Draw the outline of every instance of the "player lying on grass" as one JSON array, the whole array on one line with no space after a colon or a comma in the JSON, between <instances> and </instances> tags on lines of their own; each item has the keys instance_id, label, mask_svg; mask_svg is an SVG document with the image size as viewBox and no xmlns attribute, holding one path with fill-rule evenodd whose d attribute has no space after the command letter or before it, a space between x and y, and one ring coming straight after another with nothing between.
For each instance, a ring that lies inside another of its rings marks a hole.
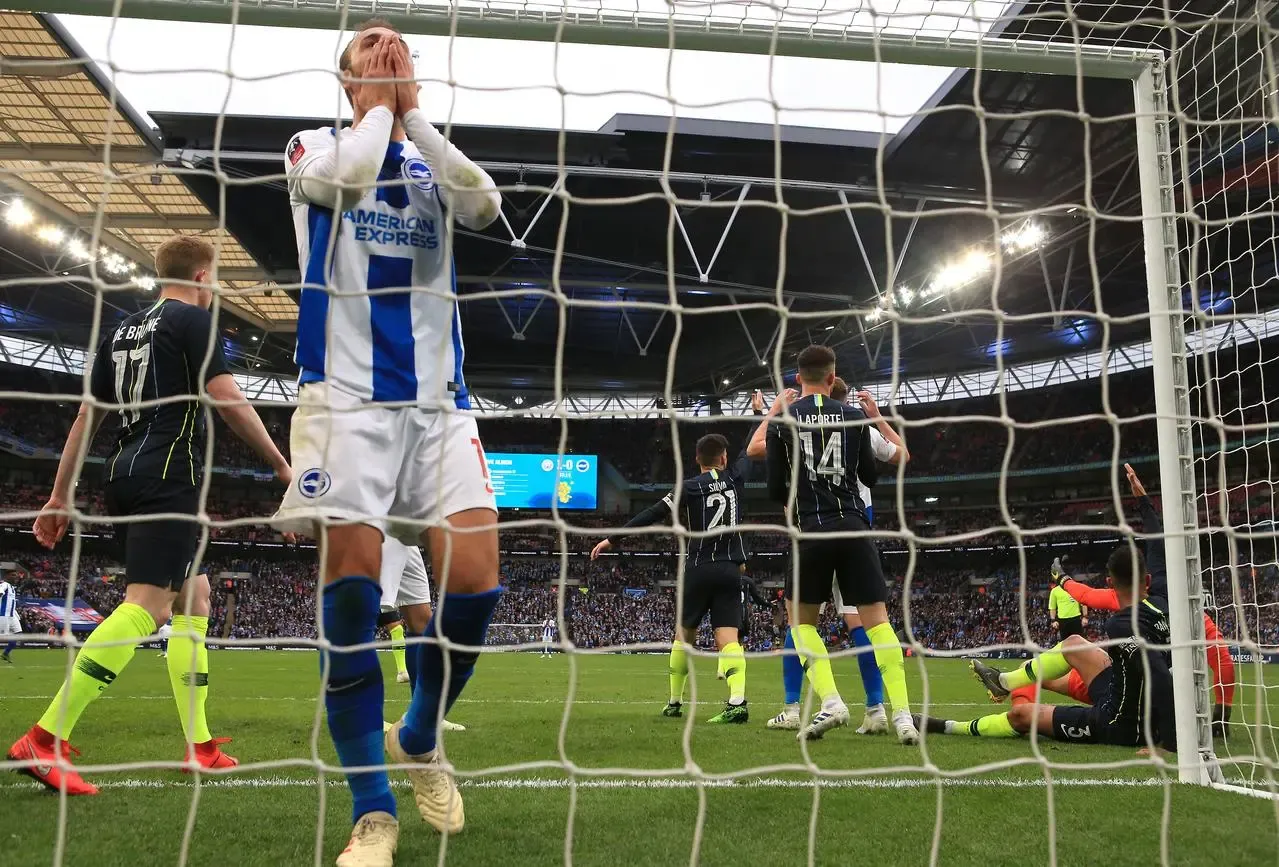
<instances>
[{"instance_id":1,"label":"player lying on grass","mask_svg":"<svg viewBox=\"0 0 1279 867\"><path fill-rule=\"evenodd\" d=\"M799 734L800 739L819 739L828 729L848 724L849 712L835 685L826 646L816 627L820 608L830 594L833 579L844 601L856 605L867 632L893 713L893 724L900 743L917 744L919 736L910 713L902 649L887 616L888 587L880 564L878 551L868 535L847 536L843 534L869 532L866 506L856 482L872 487L878 476L866 413L829 398L835 378L835 353L827 347L816 345L803 349L798 358L799 398L784 411L795 420L795 430L764 422L770 496L790 511L803 533L797 543L797 579L787 582L790 623L797 652L802 655L809 682L823 705Z\"/></svg>"},{"instance_id":2,"label":"player lying on grass","mask_svg":"<svg viewBox=\"0 0 1279 867\"><path fill-rule=\"evenodd\" d=\"M421 111L408 46L386 20L371 18L361 24L339 58L340 84L354 109L351 128L304 130L290 139L284 159L304 286L299 299L296 360L300 369L298 407L292 419L291 452L296 474L276 518L280 530L309 533L321 540L321 634L329 644L322 656L328 724L340 763L345 768L378 768L389 759L407 769L420 815L439 832L456 833L466 824L462 799L437 747L438 720L454 704L474 670L499 595L497 511L475 419L462 371L464 354L448 233L450 219L481 230L500 213L501 199L489 175L446 140ZM382 736L384 685L372 641L379 613L382 540L389 532L428 548L441 596L426 633L450 641L417 644L418 680L406 715ZM338 867L390 867L398 842L397 806L385 769L348 772L354 828Z\"/></svg>"},{"instance_id":3,"label":"player lying on grass","mask_svg":"<svg viewBox=\"0 0 1279 867\"><path fill-rule=\"evenodd\" d=\"M1222 737L1228 736L1236 681L1234 662L1230 655L1229 648L1212 618L1205 613L1204 619L1207 659L1214 678L1212 724L1213 732ZM1148 537L1145 547L1149 577L1149 594L1158 597L1167 598L1167 577L1163 539L1159 536L1163 531L1161 518L1138 475L1128 463L1123 467L1133 495L1137 498L1142 520L1142 533ZM1080 603L1095 610L1118 611L1120 606L1117 594L1110 588L1093 588L1068 576L1061 576L1060 588ZM1055 581L1062 574L1060 563L1055 560L1053 571Z\"/></svg>"},{"instance_id":4,"label":"player lying on grass","mask_svg":"<svg viewBox=\"0 0 1279 867\"><path fill-rule=\"evenodd\" d=\"M887 732L888 720L883 704L883 684L870 641L855 605L845 605L839 593L838 583L832 582L833 603L844 621L857 651L856 656L866 697L864 719L856 731L860 734L874 734ZM784 708L766 723L772 729L795 730L800 728L800 704L804 670L798 654L794 652L794 635L787 629L783 650L782 670L784 693ZM909 454L902 439L882 417L872 395L867 391L859 391L857 395L858 402L868 418L876 419L876 426L869 431L876 460L894 465L909 462ZM748 455L762 458L766 450L766 428L760 426L748 447ZM850 390L844 380L837 376L831 390L830 399L842 403L846 401ZM867 522L873 527L873 507L869 488L858 479L858 489L866 506ZM796 393L789 389L782 393L785 399L792 400ZM782 408L782 403L776 402L769 414L774 414Z\"/></svg>"},{"instance_id":5,"label":"player lying on grass","mask_svg":"<svg viewBox=\"0 0 1279 867\"><path fill-rule=\"evenodd\" d=\"M681 598L681 617L669 658L670 693L663 716L681 717L683 695L689 672L687 653L696 642L696 630L708 614L718 652L718 676L727 682L729 694L723 710L708 722L739 724L749 721L746 693L746 659L739 637L744 624L741 579L749 555L742 534L735 529L740 523L741 507L752 462L744 452L729 469L727 439L720 434L708 434L697 441L695 451L699 474L683 481L682 486L628 521L626 528L645 527L678 516L678 524L690 532ZM614 545L608 537L595 545L590 554L593 560ZM756 412L762 411L762 396L756 391L753 401Z\"/></svg>"},{"instance_id":6,"label":"player lying on grass","mask_svg":"<svg viewBox=\"0 0 1279 867\"><path fill-rule=\"evenodd\" d=\"M393 657L397 654L394 643L397 639L395 625L399 626L398 633L397 682L409 683L411 696L417 685L419 660L417 650L423 636L427 635L432 615L430 588L430 580L420 548L407 545L389 536L383 539L380 583L382 595L380 625L386 627L389 623ZM460 732L466 730L465 726L445 720L441 720L441 730ZM383 730L389 730L394 724L386 723ZM406 636L408 640L407 653L405 642ZM402 670L404 678L398 677Z\"/></svg>"},{"instance_id":7,"label":"player lying on grass","mask_svg":"<svg viewBox=\"0 0 1279 867\"><path fill-rule=\"evenodd\" d=\"M177 236L161 244L154 259L161 295L153 305L126 318L103 339L89 370L90 400L82 403L62 451L51 496L32 527L37 541L52 549L67 533L77 468L105 415L104 406L116 409L122 418L114 447L104 466L104 498L109 516L140 518L117 527L127 581L124 601L91 632L60 690L38 722L7 751L8 759L29 762L22 771L49 787L73 794L96 794L97 790L71 768L69 739L83 712L125 670L140 644L173 615L167 665L179 716L188 745L186 760L206 768L228 768L237 762L219 749L228 738L212 738L205 716L209 671L206 637L210 610L210 584L195 564L206 439L206 412L196 397L205 392L214 399L220 416L288 485L290 469L231 375L209 309L215 289L213 246L201 238ZM188 518L149 517L175 512Z\"/></svg>"},{"instance_id":8,"label":"player lying on grass","mask_svg":"<svg viewBox=\"0 0 1279 867\"><path fill-rule=\"evenodd\" d=\"M921 726L931 733L964 734L986 737L1013 737L1035 731L1059 741L1130 746L1153 745L1174 753L1176 746L1166 599L1147 595L1145 559L1138 550L1125 544L1113 552L1107 562L1107 582L1117 593L1121 608L1107 620L1103 631L1112 642L1104 650L1080 636L1072 636L1053 649L1011 671L1002 672L975 659L970 667L993 701L1002 701L1016 690L1065 678L1072 669L1079 674L1092 705L1042 705L1028 700L1015 704L1010 711L968 721L920 719ZM1135 638L1147 643L1145 651Z\"/></svg>"}]
</instances>

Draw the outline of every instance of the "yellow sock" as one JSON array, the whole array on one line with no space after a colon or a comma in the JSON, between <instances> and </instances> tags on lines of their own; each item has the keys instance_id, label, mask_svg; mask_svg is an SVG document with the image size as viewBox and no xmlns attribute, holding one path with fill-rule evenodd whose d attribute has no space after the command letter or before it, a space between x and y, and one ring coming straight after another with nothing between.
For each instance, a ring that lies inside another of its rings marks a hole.
<instances>
[{"instance_id":1,"label":"yellow sock","mask_svg":"<svg viewBox=\"0 0 1279 867\"><path fill-rule=\"evenodd\" d=\"M815 626L809 625L792 627L796 649L812 687L823 703L829 698L839 696L834 680L827 649Z\"/></svg>"},{"instance_id":2,"label":"yellow sock","mask_svg":"<svg viewBox=\"0 0 1279 867\"><path fill-rule=\"evenodd\" d=\"M729 701L734 704L738 704L745 700L746 662L742 646L737 642L732 642L724 646L719 653L719 665L729 687Z\"/></svg>"},{"instance_id":3,"label":"yellow sock","mask_svg":"<svg viewBox=\"0 0 1279 867\"><path fill-rule=\"evenodd\" d=\"M169 640L167 660L168 671L184 734L192 744L208 742L212 737L208 727L205 707L208 691L208 649L205 641L208 625L208 617L173 615L172 620L172 633Z\"/></svg>"},{"instance_id":4,"label":"yellow sock","mask_svg":"<svg viewBox=\"0 0 1279 867\"><path fill-rule=\"evenodd\" d=\"M688 667L686 653L682 641L673 642L669 659L670 703L681 703L684 690L688 675Z\"/></svg>"},{"instance_id":5,"label":"yellow sock","mask_svg":"<svg viewBox=\"0 0 1279 867\"><path fill-rule=\"evenodd\" d=\"M957 721L953 723L953 733L967 733L974 736L1001 738L1018 737L1019 733L1013 728L1006 712L982 717L969 721Z\"/></svg>"},{"instance_id":6,"label":"yellow sock","mask_svg":"<svg viewBox=\"0 0 1279 867\"><path fill-rule=\"evenodd\" d=\"M889 623L883 622L865 632L873 644L876 662L882 676L885 692L893 712L909 711L909 699L904 670L904 657L895 632Z\"/></svg>"},{"instance_id":7,"label":"yellow sock","mask_svg":"<svg viewBox=\"0 0 1279 867\"><path fill-rule=\"evenodd\" d=\"M401 621L390 627L389 633L391 640L391 650L396 667L397 675L407 673L405 658L405 629Z\"/></svg>"},{"instance_id":8,"label":"yellow sock","mask_svg":"<svg viewBox=\"0 0 1279 867\"><path fill-rule=\"evenodd\" d=\"M73 729L85 709L122 672L134 655L137 643L154 632L157 625L148 612L136 604L124 602L95 628L80 651L70 674L38 723L41 728L63 740L69 740ZM102 646L109 642L126 642L110 646Z\"/></svg>"},{"instance_id":9,"label":"yellow sock","mask_svg":"<svg viewBox=\"0 0 1279 867\"><path fill-rule=\"evenodd\" d=\"M1058 648L1062 645L1058 644L1054 649L1047 651L1014 670L1002 673L1001 681L1006 688L1011 690L1041 682L1046 682L1067 675L1072 668Z\"/></svg>"}]
</instances>

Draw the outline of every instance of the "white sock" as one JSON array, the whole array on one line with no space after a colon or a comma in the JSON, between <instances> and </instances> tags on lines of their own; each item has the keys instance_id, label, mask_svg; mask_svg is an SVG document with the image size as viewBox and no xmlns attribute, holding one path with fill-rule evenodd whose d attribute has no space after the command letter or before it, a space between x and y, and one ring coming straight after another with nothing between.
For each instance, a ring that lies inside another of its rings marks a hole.
<instances>
[{"instance_id":1,"label":"white sock","mask_svg":"<svg viewBox=\"0 0 1279 867\"><path fill-rule=\"evenodd\" d=\"M826 698L822 703L822 710L828 712L846 708L846 704L842 701L842 697L837 694Z\"/></svg>"},{"instance_id":2,"label":"white sock","mask_svg":"<svg viewBox=\"0 0 1279 867\"><path fill-rule=\"evenodd\" d=\"M944 720L944 730L947 735L955 734L956 721L952 720Z\"/></svg>"},{"instance_id":3,"label":"white sock","mask_svg":"<svg viewBox=\"0 0 1279 867\"><path fill-rule=\"evenodd\" d=\"M884 705L882 703L874 705L868 705L865 712L869 715L880 715L885 714L885 710Z\"/></svg>"}]
</instances>

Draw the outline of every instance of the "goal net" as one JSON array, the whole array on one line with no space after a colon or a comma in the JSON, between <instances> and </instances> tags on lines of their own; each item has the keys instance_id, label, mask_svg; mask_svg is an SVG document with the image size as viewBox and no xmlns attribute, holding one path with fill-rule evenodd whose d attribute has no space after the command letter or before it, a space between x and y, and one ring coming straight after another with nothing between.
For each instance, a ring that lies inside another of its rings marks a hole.
<instances>
[{"instance_id":1,"label":"goal net","mask_svg":"<svg viewBox=\"0 0 1279 867\"><path fill-rule=\"evenodd\" d=\"M474 451L499 508L499 566L504 589L481 653L439 743L466 803L466 833L437 836L418 823L402 767L389 772L401 815L400 861L491 864L517 851L531 863L759 861L781 851L812 866L875 850L897 863L1261 861L1279 840L1273 797L1279 714L1279 586L1269 419L1279 298L1272 185L1279 131L1268 3L861 0L853 4L389 2L31 0L0 16L0 263L0 470L6 502L0 561L26 639L0 667L0 739L16 740L44 712L96 625L121 605L127 581L101 473L143 392L94 403L89 376L100 339L157 298L154 250L174 234L201 235L216 246L215 336L240 386L283 449L299 397L296 332L316 316L336 353L368 340L374 380L380 365L449 370L450 400L393 399L404 412L475 417ZM200 393L209 431L194 574L211 575L209 721L241 764L183 776L174 702L194 710L195 695L141 653L76 723L74 766L113 800L111 828L14 776L0 783L0 809L22 833L18 863L74 863L139 851L134 828L165 827L155 860L218 861L234 826L249 863L331 862L347 843L350 795L326 725L324 682L309 651L336 646L317 626L321 547L268 525L285 490ZM383 15L408 43L424 115L497 184L502 208L493 222L430 218L465 195L455 176L390 144L374 193L315 231L314 209L291 212L289 166L307 145L295 135L351 123L335 66L360 23ZM31 537L81 399L109 417L76 470L69 536L50 552ZM845 576L860 622L827 599L809 612L814 544L838 539L838 571L870 540L888 591L880 613L872 568ZM849 392L836 422L801 421L785 404L787 388L831 402L829 382L802 381L798 354L825 346ZM436 343L414 343L416 303L456 294L458 314ZM704 597L692 584L704 556L743 567L736 589ZM690 488L705 466L722 486L762 423L769 441L740 486ZM370 256L367 288L326 275L339 242ZM387 721L405 713L411 696L384 652ZM877 450L869 502L851 484L862 437ZM368 321L345 330L326 310L368 296ZM865 525L814 494L834 487L868 506ZM327 469L292 466L301 497L329 488ZM439 638L403 610L408 658ZM379 454L332 454L330 470L374 466ZM723 437L726 464L697 460L707 434ZM432 454L432 497L457 455ZM815 533L814 511L835 508L835 532ZM1141 552L1152 580L1122 585ZM825 712L845 723L796 739ZM39 770L19 752L1 770Z\"/></svg>"}]
</instances>

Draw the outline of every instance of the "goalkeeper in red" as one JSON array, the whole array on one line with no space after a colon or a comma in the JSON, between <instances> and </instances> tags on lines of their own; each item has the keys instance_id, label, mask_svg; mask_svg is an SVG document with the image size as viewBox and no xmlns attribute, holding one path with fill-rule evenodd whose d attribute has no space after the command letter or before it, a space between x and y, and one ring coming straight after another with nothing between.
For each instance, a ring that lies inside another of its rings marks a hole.
<instances>
[{"instance_id":1,"label":"goalkeeper in red","mask_svg":"<svg viewBox=\"0 0 1279 867\"><path fill-rule=\"evenodd\" d=\"M351 128L302 130L288 144L284 158L304 285L299 302L296 360L300 369L298 404L291 428L291 455L295 472L277 515L279 529L312 534L324 540L321 568L321 628L328 726L353 796L353 832L338 867L391 867L398 842L396 802L385 770L368 770L391 762L406 767L420 815L438 831L455 834L465 826L462 798L437 748L439 722L471 678L500 594L496 504L463 374L464 349L447 232L449 218L477 230L497 219L502 201L490 177L443 137L420 109L408 45L386 21L372 18L361 25L340 57L341 84L355 111ZM405 717L383 735L383 680L372 641L381 603L382 543L385 533L428 549L440 597L418 653L417 679Z\"/></svg>"},{"instance_id":2,"label":"goalkeeper in red","mask_svg":"<svg viewBox=\"0 0 1279 867\"><path fill-rule=\"evenodd\" d=\"M1228 647L1214 621L1205 613L1204 621L1207 656L1214 678L1214 707L1212 716L1213 730L1224 737L1228 732L1236 680L1233 660ZM1060 561L1053 561L1053 576L1059 587L1079 603L1095 610L1118 611L1121 607L1117 594L1111 588L1094 588L1062 574ZM1124 464L1125 473L1133 494L1137 498L1142 520L1142 532L1149 537L1162 533L1162 521L1142 482L1130 464ZM1167 597L1167 579L1162 539L1152 538L1146 545L1147 564L1150 571L1150 595ZM1068 687L1066 694L1076 696L1078 690ZM1071 672L1071 681L1077 680L1077 673ZM1062 691L1046 684L1046 688Z\"/></svg>"}]
</instances>

